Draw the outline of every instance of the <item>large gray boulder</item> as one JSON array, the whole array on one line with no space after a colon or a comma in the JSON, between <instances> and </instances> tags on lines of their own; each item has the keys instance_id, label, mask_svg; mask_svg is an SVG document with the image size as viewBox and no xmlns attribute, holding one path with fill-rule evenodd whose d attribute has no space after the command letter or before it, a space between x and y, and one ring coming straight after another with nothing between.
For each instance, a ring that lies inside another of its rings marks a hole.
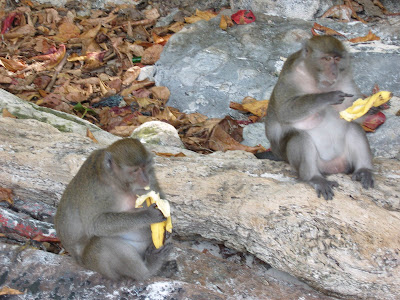
<instances>
[{"instance_id":1,"label":"large gray boulder","mask_svg":"<svg viewBox=\"0 0 400 300\"><path fill-rule=\"evenodd\" d=\"M208 21L200 21L185 28L173 36L166 45L160 59L156 64L155 84L169 87L171 94L168 104L185 112L199 112L211 117L222 117L228 114L238 115L236 111L229 109L229 101L240 102L246 96L251 96L257 99L268 99L276 82L285 58L300 48L304 40L310 37L313 22L296 19L283 18L256 14L257 20L253 23L229 28L226 32L219 28L220 16ZM400 25L392 20L392 24L388 25L378 23L365 25L360 22L342 23L324 19L317 22L321 24L337 30L349 38L366 35L371 28L382 40L360 44L345 43L352 55L354 76L363 93L369 94L376 83L383 90L388 90L399 95L400 67ZM224 15L232 12L224 11Z\"/></svg>"}]
</instances>

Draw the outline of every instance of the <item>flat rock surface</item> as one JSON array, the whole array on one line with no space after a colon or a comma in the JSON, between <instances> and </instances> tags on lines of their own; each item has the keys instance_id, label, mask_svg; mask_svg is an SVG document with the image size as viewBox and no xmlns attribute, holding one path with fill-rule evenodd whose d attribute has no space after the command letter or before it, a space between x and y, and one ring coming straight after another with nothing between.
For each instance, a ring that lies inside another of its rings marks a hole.
<instances>
[{"instance_id":1,"label":"flat rock surface","mask_svg":"<svg viewBox=\"0 0 400 300\"><path fill-rule=\"evenodd\" d=\"M173 36L166 45L160 59L156 64L156 84L168 87L172 93L168 104L185 112L199 112L211 117L222 117L228 114L234 114L238 112L229 109L229 101L239 102L248 95L259 100L268 99L276 82L284 60L291 54L300 49L303 41L310 37L314 21L307 21L256 14L256 22L250 24L233 26L224 31L219 28L220 16L208 21L200 21L185 28ZM399 80L400 58L400 17L393 17L378 23L364 24L360 22L342 23L327 19L317 20L318 23L336 30L350 38L366 35L370 29L382 39L379 41L357 44L345 42L353 58L352 62L355 80L364 94L370 94L374 85L378 84L381 90L389 90L396 94L400 94ZM228 10L222 14L231 14Z\"/></svg>"},{"instance_id":2,"label":"flat rock surface","mask_svg":"<svg viewBox=\"0 0 400 300\"><path fill-rule=\"evenodd\" d=\"M208 239L244 253L249 253L279 270L286 272L325 293L342 297L351 297L397 299L400 295L398 290L400 274L399 256L400 200L400 161L377 158L374 162L376 171L376 189L363 190L359 183L351 181L350 176L341 174L328 177L339 182L333 202L317 198L314 189L299 181L284 162L262 161L253 158L247 153L238 151L209 155L196 155L177 158L156 157L156 175L172 206L174 234L194 240ZM44 236L54 237L51 218L65 186L91 151L101 146L78 134L60 132L50 125L34 120L22 120L0 117L0 180L3 186L14 190L15 202L12 207L5 203L0 205L0 214L3 219L2 231L8 239L15 240L15 232L32 240L40 229ZM222 269L215 263L215 269L203 262L205 280L202 286L226 298L236 299L237 295L264 293L263 279L254 278L255 289L247 292L246 285L234 284L238 289L232 292L218 278L228 278L227 269ZM1 278L13 288L22 287L22 281L30 285L35 283L21 276L27 270L36 270L35 264L46 260L28 259L26 264L21 262L21 270L15 267L16 260L5 261ZM175 257L178 271L192 259L186 257L180 261ZM64 262L59 262L50 274L56 274L65 269ZM15 252L24 255L25 251L7 248L4 253ZM94 275L90 273L78 273L87 278ZM38 213L34 208L38 206L46 208ZM52 254L50 261L62 259ZM178 273L176 279L181 281L184 276ZM65 280L69 285L62 289L67 293L70 282ZM22 224L24 230L14 224ZM35 250L38 256L43 251ZM253 275L243 275L242 279ZM104 292L111 291L109 286ZM183 149L176 148L177 153Z\"/></svg>"}]
</instances>

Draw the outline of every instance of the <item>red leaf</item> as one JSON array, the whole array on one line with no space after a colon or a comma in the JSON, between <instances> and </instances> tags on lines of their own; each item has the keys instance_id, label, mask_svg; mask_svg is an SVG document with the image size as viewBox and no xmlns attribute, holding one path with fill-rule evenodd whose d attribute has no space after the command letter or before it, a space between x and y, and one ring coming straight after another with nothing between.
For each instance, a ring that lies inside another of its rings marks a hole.
<instances>
[{"instance_id":1,"label":"red leaf","mask_svg":"<svg viewBox=\"0 0 400 300\"><path fill-rule=\"evenodd\" d=\"M382 112L378 112L378 113L372 115L368 115L364 121L362 125L365 131L370 132L374 132L376 128L383 124L385 122L386 118L386 117Z\"/></svg>"},{"instance_id":2,"label":"red leaf","mask_svg":"<svg viewBox=\"0 0 400 300\"><path fill-rule=\"evenodd\" d=\"M55 47L51 47L50 51L51 53L43 55L36 56L31 59L33 59L41 61L48 61L45 66L49 69L52 68L56 66L61 62L64 57L66 53L66 47L64 44L60 44L58 51Z\"/></svg>"},{"instance_id":3,"label":"red leaf","mask_svg":"<svg viewBox=\"0 0 400 300\"><path fill-rule=\"evenodd\" d=\"M247 24L254 22L256 20L255 16L251 10L239 10L239 11L232 15L231 18L235 23L240 25Z\"/></svg>"},{"instance_id":4,"label":"red leaf","mask_svg":"<svg viewBox=\"0 0 400 300\"><path fill-rule=\"evenodd\" d=\"M17 14L17 12L12 12L4 19L3 23L3 27L1 31L1 34L3 34L7 32L12 26L12 24Z\"/></svg>"}]
</instances>

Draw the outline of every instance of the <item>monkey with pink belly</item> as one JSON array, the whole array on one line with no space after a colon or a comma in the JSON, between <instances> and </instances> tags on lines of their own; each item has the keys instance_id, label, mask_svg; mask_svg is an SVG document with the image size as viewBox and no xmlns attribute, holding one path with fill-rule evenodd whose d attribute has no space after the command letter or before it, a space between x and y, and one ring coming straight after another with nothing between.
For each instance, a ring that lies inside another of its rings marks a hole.
<instances>
[{"instance_id":1,"label":"monkey with pink belly","mask_svg":"<svg viewBox=\"0 0 400 300\"><path fill-rule=\"evenodd\" d=\"M372 154L364 131L358 123L348 122L340 118L339 111L343 110L350 106L355 99L359 98L360 92L354 81L350 66L350 58L342 43L334 37L326 36L316 36L307 41L301 50L291 55L284 64L277 83L273 90L265 119L266 135L270 142L273 155L278 159L286 160L298 174L299 178L314 187L319 198L321 194L326 200L331 200L334 195L332 188L338 186L337 182L327 180L323 175L337 173L352 173L352 179L361 182L362 186L367 189L374 186L374 178L372 172ZM269 154L261 153L255 156L259 158L269 158Z\"/></svg>"}]
</instances>

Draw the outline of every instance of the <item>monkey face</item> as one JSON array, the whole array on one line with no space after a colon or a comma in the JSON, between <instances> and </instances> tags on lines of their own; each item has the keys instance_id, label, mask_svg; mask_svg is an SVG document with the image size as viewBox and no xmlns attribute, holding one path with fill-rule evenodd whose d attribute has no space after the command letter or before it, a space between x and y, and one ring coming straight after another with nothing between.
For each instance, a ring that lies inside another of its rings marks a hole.
<instances>
[{"instance_id":1,"label":"monkey face","mask_svg":"<svg viewBox=\"0 0 400 300\"><path fill-rule=\"evenodd\" d=\"M325 36L327 37L322 37L311 39L306 46L305 49L304 57L307 68L316 81L319 89L329 91L334 87L336 83L344 77L344 71L349 68L346 68L349 64L347 51L339 41L331 37Z\"/></svg>"}]
</instances>

